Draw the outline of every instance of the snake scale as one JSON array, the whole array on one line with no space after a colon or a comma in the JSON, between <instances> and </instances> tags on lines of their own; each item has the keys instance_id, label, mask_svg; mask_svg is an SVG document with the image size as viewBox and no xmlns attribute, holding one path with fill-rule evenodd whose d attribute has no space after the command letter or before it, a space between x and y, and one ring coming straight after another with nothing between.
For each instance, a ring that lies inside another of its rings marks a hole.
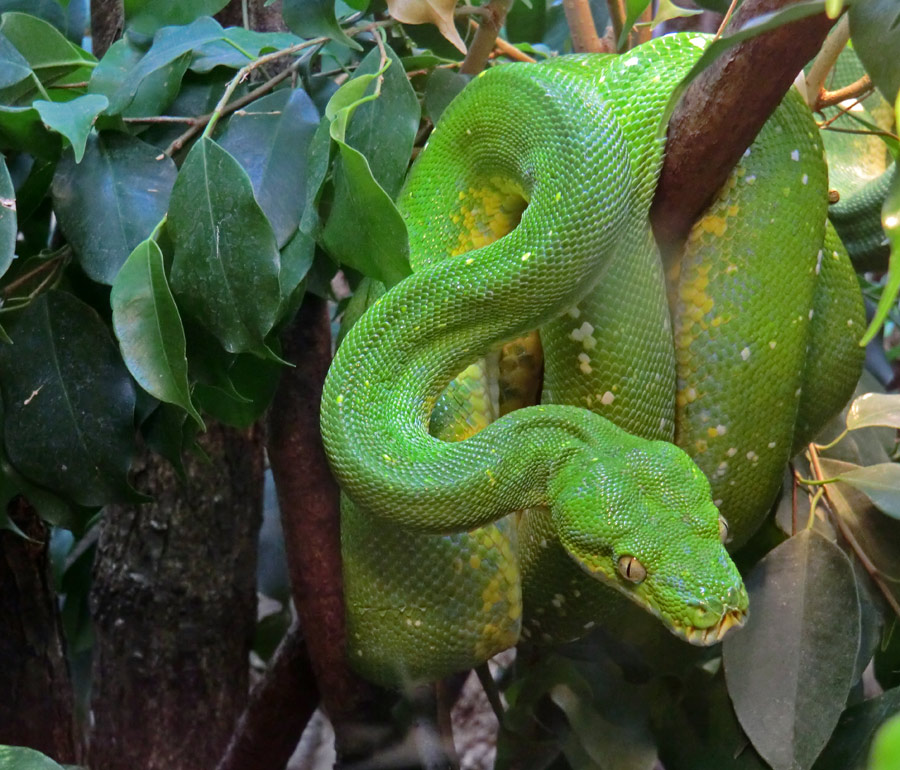
<instances>
[{"instance_id":1,"label":"snake scale","mask_svg":"<svg viewBox=\"0 0 900 770\"><path fill-rule=\"evenodd\" d=\"M702 35L663 36L620 56L582 55L494 67L471 82L449 106L410 173L398 204L408 226L413 273L375 301L345 336L325 382L321 416L324 445L344 495L342 538L350 658L362 674L382 684L397 685L471 667L519 641L554 642L576 638L628 598L692 644L713 644L747 616L748 596L728 551L745 543L765 517L779 489L785 462L845 403L859 374L862 309L855 278L839 241L826 223L827 175L815 122L797 94L788 95L693 231L681 260L665 274L647 217L664 147L655 132L670 94L708 43ZM531 361L536 329L545 355L541 403L513 409L521 393L508 392L499 413L484 357L506 343L500 362Z\"/></svg>"}]
</instances>

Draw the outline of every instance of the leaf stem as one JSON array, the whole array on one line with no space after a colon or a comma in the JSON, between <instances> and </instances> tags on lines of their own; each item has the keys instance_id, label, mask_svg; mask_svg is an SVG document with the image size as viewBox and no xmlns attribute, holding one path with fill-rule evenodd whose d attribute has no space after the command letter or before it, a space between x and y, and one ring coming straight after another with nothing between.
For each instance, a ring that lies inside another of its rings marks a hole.
<instances>
[{"instance_id":1,"label":"leaf stem","mask_svg":"<svg viewBox=\"0 0 900 770\"><path fill-rule=\"evenodd\" d=\"M504 709L496 683L490 672L489 665L485 662L475 667L475 671L495 715L501 727L505 725L505 714Z\"/></svg>"},{"instance_id":2,"label":"leaf stem","mask_svg":"<svg viewBox=\"0 0 900 770\"><path fill-rule=\"evenodd\" d=\"M826 444L815 444L816 448L819 452L828 450L836 445L849 433L849 429L845 429L832 441Z\"/></svg>"},{"instance_id":3,"label":"leaf stem","mask_svg":"<svg viewBox=\"0 0 900 770\"><path fill-rule=\"evenodd\" d=\"M719 39L722 35L727 26L730 21L739 0L732 0L715 35L714 40Z\"/></svg>"},{"instance_id":4,"label":"leaf stem","mask_svg":"<svg viewBox=\"0 0 900 770\"><path fill-rule=\"evenodd\" d=\"M64 262L68 259L70 252L69 247L66 247L57 254L49 258L8 284L0 290L0 294L5 298L9 298L16 290L43 273L48 271L52 272L59 264Z\"/></svg>"},{"instance_id":5,"label":"leaf stem","mask_svg":"<svg viewBox=\"0 0 900 770\"><path fill-rule=\"evenodd\" d=\"M811 109L817 104L821 92L825 90L825 83L839 56L849 40L850 36L849 17L845 15L829 34L814 61L806 78L806 100Z\"/></svg>"},{"instance_id":6,"label":"leaf stem","mask_svg":"<svg viewBox=\"0 0 900 770\"><path fill-rule=\"evenodd\" d=\"M825 491L825 487L820 487L814 495L810 503L810 510L809 517L807 522L806 529L812 529L818 504L822 497Z\"/></svg>"},{"instance_id":7,"label":"leaf stem","mask_svg":"<svg viewBox=\"0 0 900 770\"><path fill-rule=\"evenodd\" d=\"M858 99L864 95L866 95L874 89L874 85L869 75L865 74L858 80L846 86L833 91L829 91L823 88L819 93L816 100L814 111L820 111L828 107L836 105L848 99Z\"/></svg>"}]
</instances>

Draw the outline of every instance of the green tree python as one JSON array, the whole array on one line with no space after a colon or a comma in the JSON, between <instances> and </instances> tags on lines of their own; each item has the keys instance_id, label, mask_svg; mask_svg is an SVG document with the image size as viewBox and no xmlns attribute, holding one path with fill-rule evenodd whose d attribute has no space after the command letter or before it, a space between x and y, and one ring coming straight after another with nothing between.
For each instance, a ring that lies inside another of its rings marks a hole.
<instances>
[{"instance_id":1,"label":"green tree python","mask_svg":"<svg viewBox=\"0 0 900 770\"><path fill-rule=\"evenodd\" d=\"M845 403L859 374L862 309L855 278L840 243L826 223L827 175L816 125L798 94L788 94L691 235L681 261L665 275L647 216L664 149L655 133L669 95L707 44L698 34L661 37L621 56L583 55L494 67L471 82L449 106L409 175L398 204L409 229L413 273L374 302L344 337L324 385L321 418L325 448L343 492L342 536L350 659L363 675L387 685L437 677L475 665L521 640L550 643L574 638L631 599L674 633L693 644L713 644L747 616L748 596L728 552L746 541L764 519L778 492L786 461ZM538 329L545 357L542 402L495 416L484 356Z\"/></svg>"}]
</instances>

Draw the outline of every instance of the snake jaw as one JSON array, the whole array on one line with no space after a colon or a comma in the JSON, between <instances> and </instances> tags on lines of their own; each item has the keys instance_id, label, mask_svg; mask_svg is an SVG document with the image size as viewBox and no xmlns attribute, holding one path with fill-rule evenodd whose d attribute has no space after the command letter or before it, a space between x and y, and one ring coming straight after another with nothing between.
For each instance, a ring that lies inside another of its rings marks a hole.
<instances>
[{"instance_id":1,"label":"snake jaw","mask_svg":"<svg viewBox=\"0 0 900 770\"><path fill-rule=\"evenodd\" d=\"M694 645L701 646L709 646L721 642L730 629L742 627L748 616L747 610L731 609L723 614L717 623L706 628L700 628L675 621L670 621L670 630L677 636Z\"/></svg>"}]
</instances>

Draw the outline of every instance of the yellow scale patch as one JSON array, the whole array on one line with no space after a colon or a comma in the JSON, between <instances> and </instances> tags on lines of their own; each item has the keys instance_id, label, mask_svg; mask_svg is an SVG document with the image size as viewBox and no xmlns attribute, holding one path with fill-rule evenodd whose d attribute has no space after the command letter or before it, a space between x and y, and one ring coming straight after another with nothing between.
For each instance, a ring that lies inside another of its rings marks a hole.
<instances>
[{"instance_id":1,"label":"yellow scale patch","mask_svg":"<svg viewBox=\"0 0 900 770\"><path fill-rule=\"evenodd\" d=\"M482 592L483 612L488 617L494 616L495 605L505 603L507 607L506 614L509 621L517 621L521 615L521 597L518 568L509 542L496 528L488 527L470 533L484 549L497 550L500 569L494 573ZM514 645L517 641L517 632L506 623L505 618L497 623L486 621L475 645L475 654L479 657L487 656L497 649ZM473 569L480 568L481 563L477 556L471 556L470 565Z\"/></svg>"},{"instance_id":2,"label":"yellow scale patch","mask_svg":"<svg viewBox=\"0 0 900 770\"><path fill-rule=\"evenodd\" d=\"M451 217L452 222L459 227L458 244L451 252L451 257L486 246L512 231L518 223L527 202L522 188L513 181L497 176L493 176L480 186L471 186L464 190L459 190L459 209Z\"/></svg>"}]
</instances>

